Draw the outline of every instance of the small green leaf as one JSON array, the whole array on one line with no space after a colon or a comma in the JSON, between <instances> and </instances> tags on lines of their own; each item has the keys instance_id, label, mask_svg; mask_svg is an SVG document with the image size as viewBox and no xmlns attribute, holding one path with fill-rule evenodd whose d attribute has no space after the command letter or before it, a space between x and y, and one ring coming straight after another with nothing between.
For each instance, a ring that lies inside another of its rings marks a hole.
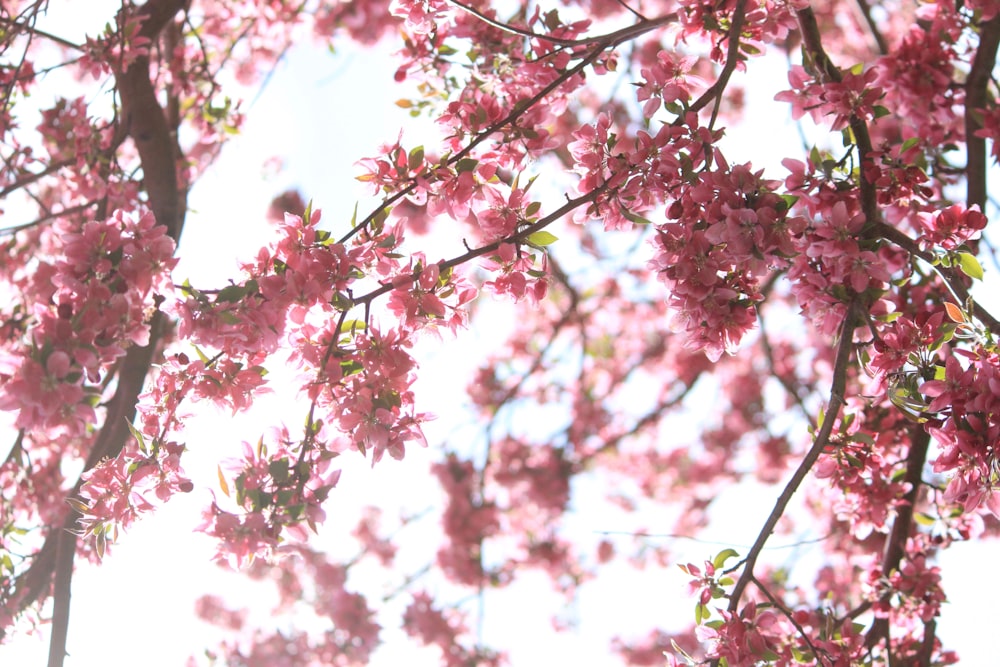
<instances>
[{"instance_id":1,"label":"small green leaf","mask_svg":"<svg viewBox=\"0 0 1000 667\"><path fill-rule=\"evenodd\" d=\"M695 617L696 625L700 625L702 621L710 617L710 613L705 606L705 605L698 601L695 608Z\"/></svg>"},{"instance_id":2,"label":"small green leaf","mask_svg":"<svg viewBox=\"0 0 1000 667\"><path fill-rule=\"evenodd\" d=\"M138 443L139 447L142 452L149 452L143 435L131 422L127 422L127 426L129 430Z\"/></svg>"},{"instance_id":3,"label":"small green leaf","mask_svg":"<svg viewBox=\"0 0 1000 667\"><path fill-rule=\"evenodd\" d=\"M221 289L218 293L216 298L216 302L237 302L243 299L246 295L248 290L242 285L231 284Z\"/></svg>"},{"instance_id":4,"label":"small green leaf","mask_svg":"<svg viewBox=\"0 0 1000 667\"><path fill-rule=\"evenodd\" d=\"M719 553L713 560L713 564L718 570L724 567L725 563L729 558L738 557L739 553L730 548L728 548Z\"/></svg>"},{"instance_id":5,"label":"small green leaf","mask_svg":"<svg viewBox=\"0 0 1000 667\"><path fill-rule=\"evenodd\" d=\"M975 256L967 252L959 252L959 266L964 274L975 280L982 280L984 276L983 270L979 262Z\"/></svg>"},{"instance_id":6,"label":"small green leaf","mask_svg":"<svg viewBox=\"0 0 1000 667\"><path fill-rule=\"evenodd\" d=\"M814 168L820 166L822 162L822 157L820 152L816 146L813 146L810 152L809 156L809 160Z\"/></svg>"},{"instance_id":7,"label":"small green leaf","mask_svg":"<svg viewBox=\"0 0 1000 667\"><path fill-rule=\"evenodd\" d=\"M627 219L635 224L646 225L651 225L652 221L647 218L627 210L622 209L622 212Z\"/></svg>"},{"instance_id":8,"label":"small green leaf","mask_svg":"<svg viewBox=\"0 0 1000 667\"><path fill-rule=\"evenodd\" d=\"M289 462L287 458L282 458L270 462L268 466L269 473L277 484L283 484L288 480L289 474Z\"/></svg>"},{"instance_id":9,"label":"small green leaf","mask_svg":"<svg viewBox=\"0 0 1000 667\"><path fill-rule=\"evenodd\" d=\"M526 240L531 245L537 247L544 247L550 245L559 239L558 237L544 230L540 230L529 235Z\"/></svg>"},{"instance_id":10,"label":"small green leaf","mask_svg":"<svg viewBox=\"0 0 1000 667\"><path fill-rule=\"evenodd\" d=\"M422 165L424 158L424 149L422 145L411 150L408 156L408 166L410 170L415 170Z\"/></svg>"},{"instance_id":11,"label":"small green leaf","mask_svg":"<svg viewBox=\"0 0 1000 667\"><path fill-rule=\"evenodd\" d=\"M366 325L364 321L356 319L351 319L343 322L340 326L340 332L353 332L366 329Z\"/></svg>"}]
</instances>

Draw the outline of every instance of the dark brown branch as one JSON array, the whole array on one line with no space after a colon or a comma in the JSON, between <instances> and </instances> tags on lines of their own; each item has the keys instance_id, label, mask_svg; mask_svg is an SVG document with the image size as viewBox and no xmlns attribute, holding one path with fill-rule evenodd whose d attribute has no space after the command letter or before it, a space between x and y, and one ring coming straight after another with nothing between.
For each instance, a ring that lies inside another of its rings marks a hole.
<instances>
[{"instance_id":1,"label":"dark brown branch","mask_svg":"<svg viewBox=\"0 0 1000 667\"><path fill-rule=\"evenodd\" d=\"M117 76L125 127L135 143L143 170L145 187L156 222L166 227L169 235L175 240L179 237L184 215L176 170L175 144L149 75L149 58L143 55ZM135 417L136 405L160 338L163 316L157 313L152 320L150 340L145 347L133 347L129 349L119 370L117 390L108 407L104 424L86 461L85 470L91 469L102 459L117 456L130 436L129 426ZM55 562L54 618L49 653L49 667L62 667L66 651L66 639L68 631L70 592L77 537L72 534L79 516L75 508L70 510L62 529L49 534L42 551L54 540ZM138 34L154 43L162 30L186 4L184 0L153 0L139 10L143 21ZM77 482L71 497L77 499L82 480ZM28 571L45 564L47 559L39 558ZM47 580L47 572L36 578Z\"/></svg>"},{"instance_id":2,"label":"dark brown branch","mask_svg":"<svg viewBox=\"0 0 1000 667\"><path fill-rule=\"evenodd\" d=\"M739 51L740 39L745 16L746 0L738 0L734 8L728 35L729 40L725 65L714 84L691 106L690 110L696 112L710 100L715 100L709 125L710 129L714 127L720 107L723 93L739 60Z\"/></svg>"},{"instance_id":3,"label":"dark brown branch","mask_svg":"<svg viewBox=\"0 0 1000 667\"><path fill-rule=\"evenodd\" d=\"M898 229L880 222L872 228L873 233L899 246L912 255L923 260L932 266L958 301L958 305L964 307L968 303L972 303L973 315L995 335L1000 337L1000 322L988 311L971 297L962 277L953 268L941 266L935 262L935 257L929 253L920 249L916 242Z\"/></svg>"},{"instance_id":4,"label":"dark brown branch","mask_svg":"<svg viewBox=\"0 0 1000 667\"><path fill-rule=\"evenodd\" d=\"M104 424L85 464L85 470L90 470L103 459L117 457L130 436L129 426L135 417L137 402L159 341L162 315L157 313L153 319L149 344L144 347L133 347L128 350L119 371L117 390L109 405ZM49 667L61 667L66 652L65 643L68 631L70 587L77 539L74 533L80 515L75 508L71 508L62 527L49 535L42 551L48 548L55 552L54 573L55 578L53 623L49 654ZM75 486L69 498L79 499L79 491L82 485L81 479ZM40 558L31 569L37 565L46 566L48 558L42 559L39 553Z\"/></svg>"},{"instance_id":5,"label":"dark brown branch","mask_svg":"<svg viewBox=\"0 0 1000 667\"><path fill-rule=\"evenodd\" d=\"M531 98L520 103L506 116L488 127L477 135L460 151L448 157L441 167L446 167L457 164L490 136L508 126L514 126L519 118L526 113L544 98L581 72L607 50L675 21L677 14L671 14L666 16L633 25L604 36L596 46L573 67L563 72L554 80ZM337 242L344 243L362 230L384 211L416 190L417 186L417 179L413 178L410 184L385 199L381 205L341 238Z\"/></svg>"},{"instance_id":6,"label":"dark brown branch","mask_svg":"<svg viewBox=\"0 0 1000 667\"><path fill-rule=\"evenodd\" d=\"M149 74L150 62L148 56L140 56L123 72L118 73L117 78L124 124L138 151L143 171L143 183L152 210L158 224L166 226L169 235L176 240L179 236L184 213L180 206L175 145L165 114L158 101ZM145 4L140 10L143 21L138 35L154 40L174 16L185 7L185 0L164 0Z\"/></svg>"},{"instance_id":7,"label":"dark brown branch","mask_svg":"<svg viewBox=\"0 0 1000 667\"><path fill-rule=\"evenodd\" d=\"M774 607L780 611L793 626L809 648L820 667L829 664L824 660L820 658L820 652L812 642L808 634L786 606L769 591L759 579L754 576L750 578L754 584Z\"/></svg>"},{"instance_id":8,"label":"dark brown branch","mask_svg":"<svg viewBox=\"0 0 1000 667\"><path fill-rule=\"evenodd\" d=\"M982 128L981 116L987 101L987 90L1000 46L1000 14L981 24L979 45L965 85L966 98L965 105L965 133L967 156L966 170L967 192L966 202L968 206L978 205L984 211L987 200L987 166L986 143L984 138L975 136L976 132Z\"/></svg>"},{"instance_id":9,"label":"dark brown branch","mask_svg":"<svg viewBox=\"0 0 1000 667\"><path fill-rule=\"evenodd\" d=\"M39 29L26 23L0 16L0 24L8 26L15 32L23 32L49 40L67 48L82 51L82 46L58 36Z\"/></svg>"},{"instance_id":10,"label":"dark brown branch","mask_svg":"<svg viewBox=\"0 0 1000 667\"><path fill-rule=\"evenodd\" d=\"M922 474L928 451L930 437L921 425L913 425L910 436L911 442L907 457L904 481L909 487L902 504L898 506L890 533L886 539L883 556L882 575L888 577L897 570L905 554L905 546L912 530L914 509L919 493ZM884 638L889 646L889 618L876 618L866 636L866 646L870 650ZM891 596L891 590L882 595L881 602L887 602Z\"/></svg>"},{"instance_id":11,"label":"dark brown branch","mask_svg":"<svg viewBox=\"0 0 1000 667\"><path fill-rule=\"evenodd\" d=\"M851 303L841 327L840 338L835 359L830 393L822 424L813 444L784 488L746 557L736 567L742 566L743 569L730 596L729 611L735 613L738 609L744 592L754 575L754 568L758 557L799 486L827 446L834 427L845 400L846 377L853 344L853 334L855 327L855 304Z\"/></svg>"},{"instance_id":12,"label":"dark brown branch","mask_svg":"<svg viewBox=\"0 0 1000 667\"><path fill-rule=\"evenodd\" d=\"M869 161L872 150L872 144L866 123L856 116L852 115L849 121L849 126L854 136L854 141L857 148L860 165L858 172L860 196L860 203L868 224L872 225L882 221L875 188L866 175L865 163ZM841 71L830 59L823 48L821 34L814 13L809 7L797 11L803 42L803 47L819 71L830 81L841 83L843 77Z\"/></svg>"},{"instance_id":13,"label":"dark brown branch","mask_svg":"<svg viewBox=\"0 0 1000 667\"><path fill-rule=\"evenodd\" d=\"M73 157L49 164L42 171L26 174L19 180L0 190L0 199L6 197L7 195L59 170L75 163L77 157Z\"/></svg>"},{"instance_id":14,"label":"dark brown branch","mask_svg":"<svg viewBox=\"0 0 1000 667\"><path fill-rule=\"evenodd\" d=\"M77 541L76 535L68 530L62 529L55 534L56 545L55 570L53 597L54 602L48 661L48 667L62 667L65 656L68 633L71 592L71 584ZM71 509L71 514L75 517L76 511Z\"/></svg>"},{"instance_id":15,"label":"dark brown branch","mask_svg":"<svg viewBox=\"0 0 1000 667\"><path fill-rule=\"evenodd\" d=\"M504 238L470 250L462 255L438 263L438 267L443 271L464 264L472 259L497 251L502 245L523 243L532 234L546 227L555 221L563 217L581 205L593 202L608 189L607 183L580 197L568 201L555 211L533 223L524 227L516 233ZM419 278L421 271L414 271L409 277L400 277L365 294L352 299L352 307L369 304L376 298L393 290L410 284Z\"/></svg>"},{"instance_id":16,"label":"dark brown branch","mask_svg":"<svg viewBox=\"0 0 1000 667\"><path fill-rule=\"evenodd\" d=\"M530 30L511 25L488 16L473 7L458 0L449 0L450 3L474 16L485 23L502 31L567 47L599 45L627 41L650 29L650 23L659 26L676 21L679 17L674 13L652 20L646 19L629 8L631 12L641 19L638 23L603 35L574 39L561 38L540 33L536 33ZM641 32L636 32L636 28L641 28Z\"/></svg>"},{"instance_id":17,"label":"dark brown branch","mask_svg":"<svg viewBox=\"0 0 1000 667\"><path fill-rule=\"evenodd\" d=\"M884 36L873 18L871 11L871 7L868 0L857 0L857 4L862 15L876 43L878 50L881 55L885 55L889 53L888 45Z\"/></svg>"},{"instance_id":18,"label":"dark brown branch","mask_svg":"<svg viewBox=\"0 0 1000 667\"><path fill-rule=\"evenodd\" d=\"M9 235L40 225L55 219L83 212L99 204L99 202L94 201L65 208L58 211L51 211L29 222L23 223L10 227L0 229L0 236Z\"/></svg>"}]
</instances>

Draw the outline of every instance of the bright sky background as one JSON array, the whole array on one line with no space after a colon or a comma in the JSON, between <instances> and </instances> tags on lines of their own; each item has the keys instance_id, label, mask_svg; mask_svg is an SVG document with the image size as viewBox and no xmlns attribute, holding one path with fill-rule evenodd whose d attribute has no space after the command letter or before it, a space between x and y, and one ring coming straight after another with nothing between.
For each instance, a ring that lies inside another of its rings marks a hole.
<instances>
[{"instance_id":1,"label":"bright sky background","mask_svg":"<svg viewBox=\"0 0 1000 667\"><path fill-rule=\"evenodd\" d=\"M261 96L248 107L245 132L227 147L215 167L196 185L181 248L182 262L174 275L198 286L215 286L236 275L236 258L253 256L267 235L264 213L271 198L288 187L297 186L324 211L324 222L335 231L345 229L357 200L364 201L365 189L355 179L357 158L375 154L378 144L395 139L399 127L412 125L409 116L392 103L407 92L391 82L395 65L386 53L359 52L338 43L338 56L330 58L324 49L304 46L292 52ZM255 441L263 428L282 417L292 426L301 423L302 413L281 396L271 396L247 416L207 415L192 422L186 435L191 448L185 463L200 490L177 498L129 531L100 568L81 566L75 576L67 667L173 667L215 643L216 630L194 621L192 600L204 593L216 593L258 611L251 619L267 623L268 606L261 603L261 590L211 564L212 540L190 531L209 498L203 488L215 488L215 460L238 453L241 440ZM678 570L633 572L614 566L608 578L586 588L572 611L580 620L577 632L559 636L550 630L548 617L555 599L542 579L528 577L514 603L489 600L483 630L486 644L511 650L513 665L525 667L577 664L592 667L616 663L604 657L610 632L642 635L653 626L675 627L693 616L683 576ZM329 529L353 527L358 506L387 497L412 512L441 504L425 470L441 442L474 437L455 414L463 402L464 369L472 369L480 353L503 338L503 309L490 325L445 342L423 345L418 407L443 417L428 425L429 450L411 449L401 464L385 458L373 472L359 456L347 461L341 483L328 501ZM946 645L961 651L968 664L988 664L995 656L991 633L1000 621L1000 610L982 583L1000 551L994 545L959 545L942 558L946 589L952 602L939 624ZM731 132L730 159L767 167L772 178L785 175L779 159L797 150L798 135L772 96L785 85L780 58L771 63L754 63L754 84L746 91L753 124ZM751 543L777 493L746 486L731 489L720 498L717 516L732 516L708 537L743 545ZM437 665L435 652L413 652L413 643L393 641L394 630L383 631L387 643L371 664L384 667ZM0 666L45 665L48 639L25 638L0 648ZM86 2L86 14L68 20L75 30L58 32L72 39L88 30L95 34L113 12ZM571 525L583 534L620 529L600 515L581 511ZM416 567L434 557L433 526L427 541L406 556ZM704 545L677 545L697 562L723 547ZM273 157L282 157L286 170L276 175L264 165ZM419 145L420 139L407 130L405 146ZM775 148L787 140L792 152Z\"/></svg>"}]
</instances>

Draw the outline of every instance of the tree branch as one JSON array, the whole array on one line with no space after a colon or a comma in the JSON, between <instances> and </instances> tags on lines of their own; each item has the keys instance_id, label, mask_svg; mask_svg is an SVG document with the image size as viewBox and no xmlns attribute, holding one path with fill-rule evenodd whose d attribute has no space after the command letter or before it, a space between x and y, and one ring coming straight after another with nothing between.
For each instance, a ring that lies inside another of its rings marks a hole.
<instances>
[{"instance_id":1,"label":"tree branch","mask_svg":"<svg viewBox=\"0 0 1000 667\"><path fill-rule=\"evenodd\" d=\"M164 225L173 239L179 239L184 213L180 206L175 145L164 112L159 103L149 75L149 56L141 56L136 58L128 68L117 75L118 86L125 127L139 154L143 172L143 183L150 205L158 224ZM138 35L153 41L174 16L186 6L185 0L161 0L149 2L140 9L140 16L144 18Z\"/></svg>"},{"instance_id":2,"label":"tree branch","mask_svg":"<svg viewBox=\"0 0 1000 667\"><path fill-rule=\"evenodd\" d=\"M965 107L965 133L967 156L966 170L967 192L966 203L968 207L977 205L984 211L987 200L987 160L985 139L974 134L982 127L981 114L987 102L987 90L1000 46L1000 14L980 25L980 42L965 85L966 96Z\"/></svg>"},{"instance_id":3,"label":"tree branch","mask_svg":"<svg viewBox=\"0 0 1000 667\"><path fill-rule=\"evenodd\" d=\"M871 6L867 0L856 0L859 9L876 43L878 50L881 55L885 55L889 53L888 45L884 36L878 27L871 13Z\"/></svg>"},{"instance_id":4,"label":"tree branch","mask_svg":"<svg viewBox=\"0 0 1000 667\"><path fill-rule=\"evenodd\" d=\"M733 570L742 566L743 570L730 596L728 610L735 613L738 609L745 589L754 577L754 567L759 556L771 534L798 488L829 442L833 429L845 400L846 377L853 344L853 334L855 327L855 304L851 303L842 325L833 371L833 375L828 403L823 418L823 422L812 446L781 493L752 547L747 555Z\"/></svg>"},{"instance_id":5,"label":"tree branch","mask_svg":"<svg viewBox=\"0 0 1000 667\"><path fill-rule=\"evenodd\" d=\"M542 229L582 205L594 201L610 188L605 184L596 188L585 195L568 201L555 211L531 224L524 227L516 233L504 238L468 251L459 256L438 262L437 266L443 271L464 264L470 260L496 251L504 244L524 242L531 234ZM363 295L352 299L352 307L363 305L368 305L376 298L397 288L411 284L419 278L422 272L418 270L413 272L410 276L401 276Z\"/></svg>"},{"instance_id":6,"label":"tree branch","mask_svg":"<svg viewBox=\"0 0 1000 667\"><path fill-rule=\"evenodd\" d=\"M854 136L854 141L858 151L860 166L858 173L861 206L866 218L867 224L871 225L881 221L881 214L878 206L875 187L868 179L866 175L865 163L869 161L873 149L867 123L853 114L849 121L849 126ZM815 16L811 8L807 7L797 11L804 48L821 73L831 81L839 83L843 78L840 70L831 60L823 48L821 34Z\"/></svg>"},{"instance_id":7,"label":"tree branch","mask_svg":"<svg viewBox=\"0 0 1000 667\"><path fill-rule=\"evenodd\" d=\"M149 76L149 58L141 55L125 70L116 74L126 130L136 145L144 175L144 185L156 222L166 227L169 235L176 241L180 234L184 215L177 176L175 145ZM161 335L162 314L155 313L151 325L150 340L146 346L129 348L119 369L117 390L108 407L104 423L85 463L85 470L90 470L102 459L117 456L130 436L129 426L135 417L136 405ZM53 625L49 651L49 667L62 667L66 652L72 572L77 539L73 532L80 513L71 508L62 527L49 535L42 551L54 541L55 558L53 563L55 580ZM154 42L162 30L185 5L185 0L151 0L139 10L142 23L138 35ZM49 558L38 558L26 574L31 574L35 567L47 565ZM82 478L76 484L70 497L79 498ZM46 568L35 580L48 581L50 571ZM37 593L43 594L47 587L41 587Z\"/></svg>"},{"instance_id":8,"label":"tree branch","mask_svg":"<svg viewBox=\"0 0 1000 667\"><path fill-rule=\"evenodd\" d=\"M638 23L603 36L593 49L571 68L563 72L553 81L532 97L516 105L514 109L503 118L489 126L477 135L460 151L452 155L440 166L445 167L457 164L490 136L508 125L513 126L518 119L543 99L596 60L602 53L611 48L675 21L677 14L670 14L663 17ZM416 190L418 182L414 177L407 186L391 195L374 211L337 241L344 244L364 228L382 212Z\"/></svg>"},{"instance_id":9,"label":"tree branch","mask_svg":"<svg viewBox=\"0 0 1000 667\"><path fill-rule=\"evenodd\" d=\"M940 266L933 255L919 248L916 242L898 229L883 223L878 223L872 228L874 233L906 250L908 253L921 259L928 263L942 279L962 308L971 302L974 316L990 330L995 336L1000 336L1000 322L988 311L976 301L972 299L968 289L964 284L962 276L956 273L953 268Z\"/></svg>"},{"instance_id":10,"label":"tree branch","mask_svg":"<svg viewBox=\"0 0 1000 667\"><path fill-rule=\"evenodd\" d=\"M914 509L919 493L922 474L928 451L930 436L921 425L913 425L910 433L911 443L907 457L904 482L910 487L897 509L890 533L886 539L883 556L882 569L883 576L887 577L897 570L905 554L905 546L911 532ZM889 619L876 617L866 636L866 646L870 651L883 637L889 643ZM882 595L882 602L887 601L892 596L890 591Z\"/></svg>"}]
</instances>

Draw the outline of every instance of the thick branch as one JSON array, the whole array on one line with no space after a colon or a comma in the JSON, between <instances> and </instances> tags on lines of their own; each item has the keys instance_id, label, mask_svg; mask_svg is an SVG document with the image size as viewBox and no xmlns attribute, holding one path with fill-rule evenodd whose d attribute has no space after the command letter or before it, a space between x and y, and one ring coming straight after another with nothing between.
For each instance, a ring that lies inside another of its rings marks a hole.
<instances>
[{"instance_id":1,"label":"thick branch","mask_svg":"<svg viewBox=\"0 0 1000 667\"><path fill-rule=\"evenodd\" d=\"M90 470L103 459L117 457L130 436L129 426L135 417L136 405L160 337L162 315L157 313L153 319L149 344L144 347L133 347L129 349L119 370L117 390L109 405L104 424L85 464L85 470ZM71 508L61 528L50 533L39 556L26 575L30 575L36 567L54 568L55 584L53 593L54 608L48 667L62 667L68 632L70 590L77 539L74 533L80 516L76 509ZM80 479L68 497L79 499ZM49 572L43 572L33 579L48 581ZM22 609L35 600L19 600ZM35 592L38 597L48 591L42 589Z\"/></svg>"},{"instance_id":2,"label":"thick branch","mask_svg":"<svg viewBox=\"0 0 1000 667\"><path fill-rule=\"evenodd\" d=\"M928 451L930 436L922 426L914 425L911 430L911 443L907 457L904 482L910 487L898 508L890 533L886 539L883 556L882 571L883 576L887 577L897 570L905 554L905 544L911 533L914 509L919 493L923 470ZM876 618L866 636L866 645L870 650L883 638L889 643L889 618ZM886 602L891 596L891 592L887 592L882 598Z\"/></svg>"},{"instance_id":3,"label":"thick branch","mask_svg":"<svg viewBox=\"0 0 1000 667\"><path fill-rule=\"evenodd\" d=\"M987 90L1000 46L1000 14L990 20L981 24L979 45L966 82L965 125L967 156L966 176L967 184L967 206L977 205L984 211L987 200L987 160L985 139L974 135L982 126L981 115L987 100Z\"/></svg>"},{"instance_id":4,"label":"thick branch","mask_svg":"<svg viewBox=\"0 0 1000 667\"><path fill-rule=\"evenodd\" d=\"M140 157L149 203L158 224L165 226L169 235L178 240L184 216L177 178L175 144L149 76L149 58L142 55L117 76L125 127L135 144ZM117 456L129 437L128 425L134 419L137 401L159 342L162 316L157 313L153 318L149 343L144 347L133 347L129 349L119 370L117 390L108 407L104 424L86 461L85 469L89 470L104 458ZM49 653L49 667L62 667L66 650L69 616L69 602L76 537L69 532L75 528L79 513L71 508L62 529L50 534L42 551L51 552L50 542L55 541L55 563L54 617ZM142 23L138 35L154 42L161 31L186 4L184 0L152 0L139 10ZM38 566L46 566L48 558L38 558L26 574ZM31 580L48 580L49 573L45 571ZM82 481L78 481L70 497L77 497Z\"/></svg>"},{"instance_id":5,"label":"thick branch","mask_svg":"<svg viewBox=\"0 0 1000 667\"><path fill-rule=\"evenodd\" d=\"M117 79L125 127L132 138L140 157L143 173L143 184L149 199L150 206L158 223L167 227L169 235L178 240L184 214L180 204L175 143L164 113L158 101L149 74L150 62L148 56L139 56L125 71L118 74ZM186 5L185 0L164 0L145 4L140 12L144 17L139 35L154 40L171 19Z\"/></svg>"}]
</instances>

